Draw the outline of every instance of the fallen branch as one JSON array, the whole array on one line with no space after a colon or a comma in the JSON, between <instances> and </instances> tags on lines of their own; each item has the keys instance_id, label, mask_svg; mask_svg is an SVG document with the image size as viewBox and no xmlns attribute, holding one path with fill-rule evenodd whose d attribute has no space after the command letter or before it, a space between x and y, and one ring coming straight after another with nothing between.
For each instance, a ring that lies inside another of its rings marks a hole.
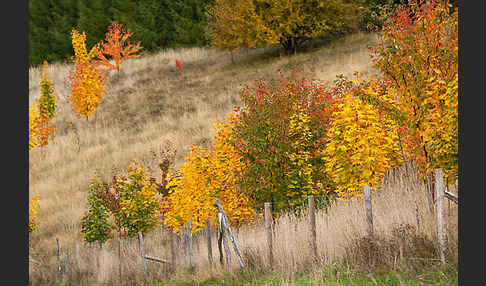
<instances>
[{"instance_id":1,"label":"fallen branch","mask_svg":"<svg viewBox=\"0 0 486 286\"><path fill-rule=\"evenodd\" d=\"M43 264L29 257L29 262L32 262L39 265L41 265Z\"/></svg>"},{"instance_id":2,"label":"fallen branch","mask_svg":"<svg viewBox=\"0 0 486 286\"><path fill-rule=\"evenodd\" d=\"M160 258L153 257L146 255L145 254L144 258L150 260L157 262L171 264L173 264L168 261Z\"/></svg>"},{"instance_id":3,"label":"fallen branch","mask_svg":"<svg viewBox=\"0 0 486 286\"><path fill-rule=\"evenodd\" d=\"M458 196L454 195L454 194L447 191L444 191L445 197L454 202L457 204L458 204Z\"/></svg>"}]
</instances>

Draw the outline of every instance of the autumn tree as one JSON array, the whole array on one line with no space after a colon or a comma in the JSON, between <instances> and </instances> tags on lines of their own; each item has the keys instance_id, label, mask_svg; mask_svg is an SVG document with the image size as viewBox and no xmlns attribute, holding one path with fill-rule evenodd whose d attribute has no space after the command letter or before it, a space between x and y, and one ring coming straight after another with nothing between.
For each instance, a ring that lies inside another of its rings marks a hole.
<instances>
[{"instance_id":1,"label":"autumn tree","mask_svg":"<svg viewBox=\"0 0 486 286\"><path fill-rule=\"evenodd\" d=\"M230 142L233 135L234 115L230 115L224 122L216 124L213 132L215 139L208 151L199 146L192 146L189 156L185 160L184 164L180 170L170 174L168 183L169 195L164 205L164 211L165 224L177 233L180 226L185 224L192 218L193 231L197 231L205 227L205 220L209 218L213 224L217 215L216 198L220 198L222 206L229 219L230 224L238 226L253 219L254 212L251 207L253 203L249 197L239 191L235 180L244 166L241 156Z\"/></svg>"},{"instance_id":2,"label":"autumn tree","mask_svg":"<svg viewBox=\"0 0 486 286\"><path fill-rule=\"evenodd\" d=\"M73 58L75 70L71 72L70 76L71 86L71 94L68 98L68 101L71 105L73 110L78 117L84 117L87 119L92 115L100 104L105 92L106 77L104 73L97 68L94 62L94 59L100 49L99 44L95 45L88 53L85 42L86 40L86 35L83 31L81 35L77 30L73 29L72 32L72 42L74 50L74 56Z\"/></svg>"},{"instance_id":3,"label":"autumn tree","mask_svg":"<svg viewBox=\"0 0 486 286\"><path fill-rule=\"evenodd\" d=\"M98 242L102 244L115 235L114 230L122 237L136 237L138 232L147 233L154 229L160 221L160 199L157 194L159 186L153 179L147 176L145 168L135 160L128 168L128 175L119 177L114 176L111 183L106 182L96 177L92 179L89 188L87 200L88 202L88 209L81 221L82 233L85 241L90 242Z\"/></svg>"},{"instance_id":4,"label":"autumn tree","mask_svg":"<svg viewBox=\"0 0 486 286\"><path fill-rule=\"evenodd\" d=\"M40 83L41 91L41 95L37 101L38 103L39 114L38 121L38 136L37 134L38 144L40 147L45 146L48 144L50 136L55 129L52 120L56 114L57 101L54 92L54 86L52 82L49 78L47 74L48 63L44 61L42 72L42 78Z\"/></svg>"},{"instance_id":5,"label":"autumn tree","mask_svg":"<svg viewBox=\"0 0 486 286\"><path fill-rule=\"evenodd\" d=\"M325 130L335 106L335 99L345 87L340 85L334 88L327 88L316 80L310 80L303 77L283 77L279 83L273 83L263 80L258 81L255 88L247 87L241 91L243 106L240 110L235 128L234 143L238 151L242 156L246 166L238 180L241 191L260 204L264 202L282 202L278 205L274 204L275 211L303 203L309 194L318 195L325 201L333 194L333 183L325 171L324 162L317 152L325 146Z\"/></svg>"},{"instance_id":6,"label":"autumn tree","mask_svg":"<svg viewBox=\"0 0 486 286\"><path fill-rule=\"evenodd\" d=\"M206 35L213 46L231 50L239 48L260 47L265 47L271 45L278 44L279 38L277 34L266 26L263 19L259 17L256 10L257 8L253 0L240 0L236 1L222 0L215 0L214 4L210 8L208 12L209 16L209 21L206 30Z\"/></svg>"},{"instance_id":7,"label":"autumn tree","mask_svg":"<svg viewBox=\"0 0 486 286\"><path fill-rule=\"evenodd\" d=\"M98 59L94 60L95 65L99 68L103 65L104 69L100 69L103 73L112 70L119 72L120 65L129 58L136 58L140 57L140 54L134 54L141 49L140 42L134 45L131 44L129 39L133 34L128 30L124 30L123 25L115 21L108 27L108 31L105 36L105 41L100 43L100 48L97 49L96 56ZM114 62L114 64L110 62L111 58Z\"/></svg>"},{"instance_id":8,"label":"autumn tree","mask_svg":"<svg viewBox=\"0 0 486 286\"><path fill-rule=\"evenodd\" d=\"M38 103L29 108L29 153L33 149L39 146L37 137L39 132L38 126L39 118L40 120L40 115L38 111ZM29 217L28 226L29 234L33 232L37 227L38 223L36 218L37 210L37 203L39 202L39 198L35 198L30 200L29 201Z\"/></svg>"},{"instance_id":9,"label":"autumn tree","mask_svg":"<svg viewBox=\"0 0 486 286\"><path fill-rule=\"evenodd\" d=\"M38 197L37 197L30 200L29 201L29 219L28 226L29 234L33 232L38 226L37 217L36 217L38 205L39 201L40 201Z\"/></svg>"},{"instance_id":10,"label":"autumn tree","mask_svg":"<svg viewBox=\"0 0 486 286\"><path fill-rule=\"evenodd\" d=\"M373 78L371 80L359 82L348 92L342 98L338 99L337 110L334 112L327 131L327 144L320 152L326 165L326 171L335 183L336 190L341 198L348 198L361 195L364 187L369 186L375 189L380 186L387 171L403 163L398 134L399 125L392 113L388 112L393 103L388 93L394 94L394 90L377 79ZM371 102L370 97L376 100ZM382 105L378 104L378 100Z\"/></svg>"},{"instance_id":11,"label":"autumn tree","mask_svg":"<svg viewBox=\"0 0 486 286\"><path fill-rule=\"evenodd\" d=\"M35 148L39 145L37 137L38 133L38 124L40 117L37 105L36 105L29 107L29 151L30 151Z\"/></svg>"},{"instance_id":12,"label":"autumn tree","mask_svg":"<svg viewBox=\"0 0 486 286\"><path fill-rule=\"evenodd\" d=\"M390 81L396 89L395 104L405 116L400 136L403 140L405 153L407 160L412 160L417 164L420 176L425 177L432 174L434 168L443 168L447 178L457 177L457 83L458 61L458 15L457 8L452 12L447 2L435 0L431 1L410 1L412 5L399 7L395 15L391 17L383 28L383 35L378 45L373 51L373 60L375 65L382 73L386 80Z\"/></svg>"},{"instance_id":13,"label":"autumn tree","mask_svg":"<svg viewBox=\"0 0 486 286\"><path fill-rule=\"evenodd\" d=\"M264 47L279 44L289 53L295 52L297 48L307 40L321 36L325 34L355 28L360 19L360 10L358 6L359 1L346 1L336 0L324 1L314 0L310 1L298 0L286 0L280 1L262 0L258 1L252 0L216 0L214 4L209 10L208 37L212 45L218 47L232 49L239 47Z\"/></svg>"}]
</instances>

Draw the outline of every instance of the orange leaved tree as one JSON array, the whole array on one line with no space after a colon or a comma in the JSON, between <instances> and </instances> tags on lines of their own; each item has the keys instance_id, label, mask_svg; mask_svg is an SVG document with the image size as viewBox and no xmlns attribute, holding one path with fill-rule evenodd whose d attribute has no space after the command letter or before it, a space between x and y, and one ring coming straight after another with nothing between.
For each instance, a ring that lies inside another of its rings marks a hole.
<instances>
[{"instance_id":1,"label":"orange leaved tree","mask_svg":"<svg viewBox=\"0 0 486 286\"><path fill-rule=\"evenodd\" d=\"M409 1L415 5L401 6L396 13L383 28L382 39L374 50L373 55L374 64L382 73L386 80L390 81L397 90L394 100L396 105L405 116L403 121L400 135L403 140L405 154L408 160L413 160L417 165L420 175L425 178L432 176L434 168L442 168L447 179L456 178L458 169L457 160L458 155L457 132L457 111L458 33L458 10L452 11L441 1L437 0L423 1Z\"/></svg>"},{"instance_id":2,"label":"orange leaved tree","mask_svg":"<svg viewBox=\"0 0 486 286\"><path fill-rule=\"evenodd\" d=\"M135 58L140 57L140 54L134 54L142 49L139 42L133 46L128 39L133 35L128 28L125 32L122 25L115 21L109 26L109 27L105 37L105 42L101 42L100 50L98 48L96 55L99 59L94 61L97 66L104 66L103 72L111 70L117 70L119 73L120 65L129 58ZM113 58L114 64L110 62L107 56Z\"/></svg>"}]
</instances>

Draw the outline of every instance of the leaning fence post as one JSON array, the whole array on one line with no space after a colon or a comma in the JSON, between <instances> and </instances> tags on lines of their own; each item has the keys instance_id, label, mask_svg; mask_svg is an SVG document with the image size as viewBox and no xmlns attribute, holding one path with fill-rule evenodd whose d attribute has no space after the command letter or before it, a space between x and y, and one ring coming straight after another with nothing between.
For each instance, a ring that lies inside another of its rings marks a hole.
<instances>
[{"instance_id":1,"label":"leaning fence post","mask_svg":"<svg viewBox=\"0 0 486 286\"><path fill-rule=\"evenodd\" d=\"M308 207L309 217L310 235L310 239L311 255L313 260L316 261L317 259L317 251L316 236L315 205L314 197L315 196L312 195L308 196Z\"/></svg>"},{"instance_id":2,"label":"leaning fence post","mask_svg":"<svg viewBox=\"0 0 486 286\"><path fill-rule=\"evenodd\" d=\"M271 226L272 222L271 205L271 203L267 202L264 203L264 208L265 224L267 241L268 249L268 256L270 268L273 268L273 250L272 231Z\"/></svg>"},{"instance_id":3,"label":"leaning fence post","mask_svg":"<svg viewBox=\"0 0 486 286\"><path fill-rule=\"evenodd\" d=\"M440 259L443 265L445 263L445 243L446 237L444 221L443 216L444 181L443 174L441 169L435 169L435 179L436 199L437 221L437 227L438 239Z\"/></svg>"},{"instance_id":4,"label":"leaning fence post","mask_svg":"<svg viewBox=\"0 0 486 286\"><path fill-rule=\"evenodd\" d=\"M193 269L195 267L194 263L193 250L193 245L192 226L192 218L190 218L188 224L188 248L189 264L191 269Z\"/></svg>"},{"instance_id":5,"label":"leaning fence post","mask_svg":"<svg viewBox=\"0 0 486 286\"><path fill-rule=\"evenodd\" d=\"M139 244L141 253L141 257L144 271L145 276L147 276L147 268L145 258L145 253L144 248L143 237L142 232L139 232Z\"/></svg>"},{"instance_id":6,"label":"leaning fence post","mask_svg":"<svg viewBox=\"0 0 486 286\"><path fill-rule=\"evenodd\" d=\"M223 243L225 253L226 257L226 266L229 267L231 266L231 256L229 246L226 235L225 234L223 220L223 215L220 211L220 224L221 232Z\"/></svg>"},{"instance_id":7,"label":"leaning fence post","mask_svg":"<svg viewBox=\"0 0 486 286\"><path fill-rule=\"evenodd\" d=\"M366 220L367 224L367 233L370 238L373 236L373 221L372 210L371 193L371 189L369 186L365 186L364 188L365 202Z\"/></svg>"},{"instance_id":8,"label":"leaning fence post","mask_svg":"<svg viewBox=\"0 0 486 286\"><path fill-rule=\"evenodd\" d=\"M221 205L219 198L217 198L216 201L217 206L219 210L222 215L222 222L224 226L227 230L231 241L232 243L235 254L239 263L242 268L244 267L243 258L242 260L241 254L230 226L229 223L228 219Z\"/></svg>"},{"instance_id":9,"label":"leaning fence post","mask_svg":"<svg viewBox=\"0 0 486 286\"><path fill-rule=\"evenodd\" d=\"M208 257L209 265L212 266L213 260L212 254L211 237L211 232L209 219L207 219L206 222L206 229L207 241Z\"/></svg>"}]
</instances>

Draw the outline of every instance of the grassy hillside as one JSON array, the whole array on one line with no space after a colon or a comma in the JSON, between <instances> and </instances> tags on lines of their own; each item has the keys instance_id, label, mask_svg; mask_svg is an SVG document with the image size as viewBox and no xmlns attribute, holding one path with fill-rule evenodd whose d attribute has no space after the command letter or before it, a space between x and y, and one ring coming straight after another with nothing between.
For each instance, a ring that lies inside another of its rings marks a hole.
<instances>
[{"instance_id":1,"label":"grassy hillside","mask_svg":"<svg viewBox=\"0 0 486 286\"><path fill-rule=\"evenodd\" d=\"M252 85L259 78L278 79L280 72L300 71L330 84L339 73L350 77L357 70L364 74L374 72L367 47L376 43L376 35L359 33L318 45L294 56L281 56L276 48L258 49L234 53L234 64L229 53L213 49L197 48L170 50L127 61L123 64L119 76L112 73L105 97L95 116L89 120L76 118L64 98L69 92L69 65L50 65L48 73L54 84L59 104L58 115L54 122L57 128L55 136L46 148L29 152L29 197L40 196L38 215L39 227L30 237L30 256L43 263L43 267L31 266L31 275L47 280L56 270L56 237L60 240L62 247L83 241L80 234L80 220L86 208L86 192L89 181L96 172L106 178L125 169L134 156L151 170L151 175L157 177L158 156L168 147L176 152L175 168L180 166L191 144L208 144L213 123L226 116L239 103L239 89L246 85ZM321 214L317 215L320 241L322 254L331 251L322 265L345 256L343 245L364 231L364 221L360 220L361 205L356 202L334 207L334 214ZM305 244L300 242L306 235L306 222L298 223L300 237L291 233L290 221L298 219L289 217L279 221L282 240L276 247L278 271L285 273L294 273L306 268L307 252ZM386 197L376 203L377 229L384 234L390 233L397 223L414 223L413 197L402 189L389 185L388 189L397 189ZM117 267L110 251L115 245L109 245L102 250L88 249L101 257L98 266L87 256L82 256L88 268L86 277L101 282L114 281ZM238 236L239 242L249 257L264 256L264 233L257 228L240 229ZM128 281L134 281L141 276L137 242L133 241L126 247L128 265L123 269ZM148 234L146 245L148 252L160 257L168 257L167 238L161 229ZM434 216L427 212L425 196L417 199L422 220L422 232L429 237L434 237ZM29 99L32 103L39 95L40 68L31 68L29 72ZM204 266L207 261L204 241L196 240L195 264ZM448 222L448 231L457 237L457 209L453 205ZM216 270L200 270L199 279L208 279ZM152 264L150 270L154 277L167 274ZM175 59L181 60L184 71L183 76L175 66ZM257 261L254 265L265 265L265 261ZM213 245L213 252L215 256L217 247ZM281 285L264 283L255 285ZM394 200L398 205L389 204ZM403 204L406 199L410 204Z\"/></svg>"}]
</instances>

